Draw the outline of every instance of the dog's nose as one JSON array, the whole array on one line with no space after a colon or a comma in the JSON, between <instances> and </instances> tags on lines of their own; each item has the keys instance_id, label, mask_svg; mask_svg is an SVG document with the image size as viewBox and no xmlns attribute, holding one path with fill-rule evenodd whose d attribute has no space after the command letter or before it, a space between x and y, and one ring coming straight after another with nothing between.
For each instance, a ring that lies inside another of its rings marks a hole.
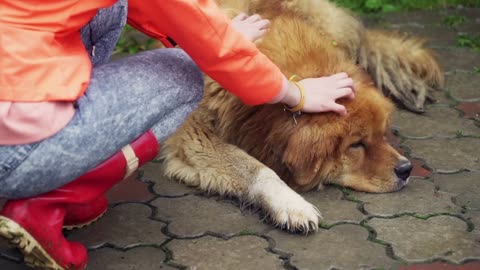
<instances>
[{"instance_id":1,"label":"dog's nose","mask_svg":"<svg viewBox=\"0 0 480 270\"><path fill-rule=\"evenodd\" d=\"M409 177L413 167L410 161L406 159L404 160L402 159L397 165L394 170L394 171L398 178L405 180Z\"/></svg>"}]
</instances>

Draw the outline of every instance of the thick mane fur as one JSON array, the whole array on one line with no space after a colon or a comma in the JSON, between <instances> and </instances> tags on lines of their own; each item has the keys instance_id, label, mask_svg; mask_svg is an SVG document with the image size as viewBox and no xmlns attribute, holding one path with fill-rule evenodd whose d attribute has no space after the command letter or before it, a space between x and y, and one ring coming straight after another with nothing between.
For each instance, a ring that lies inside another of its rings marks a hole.
<instances>
[{"instance_id":1,"label":"thick mane fur","mask_svg":"<svg viewBox=\"0 0 480 270\"><path fill-rule=\"evenodd\" d=\"M206 86L206 95L203 102L209 110L205 113L213 116L203 124L209 125L224 141L237 146L256 158L275 171L286 181L292 180L293 176L282 160L284 151L287 147L288 139L305 126L316 128L326 123L337 123L339 131L347 129L343 125L349 122L333 113L317 114L312 115L306 114L296 117L298 125L294 124L292 114L284 111L281 104L266 105L253 107L244 105L235 97L223 89L214 81L207 79ZM328 36L318 32L314 26L309 25L306 19L293 17L289 14L282 14L272 20L271 30L267 35L258 45L259 49L277 64L286 75L297 75L302 78L326 76L341 72L346 72L354 79L356 88L363 90L357 92L354 102L343 101L350 113L356 117L366 113L366 108L392 108L389 101L378 93L371 79L366 72L351 61L342 48L336 47ZM372 93L365 94L361 91L371 91L378 101L372 100ZM374 102L386 103L381 106L373 106ZM300 157L307 161L315 159L313 155L309 158ZM378 113L378 115L388 115L389 113ZM264 147L258 147L263 142Z\"/></svg>"}]
</instances>

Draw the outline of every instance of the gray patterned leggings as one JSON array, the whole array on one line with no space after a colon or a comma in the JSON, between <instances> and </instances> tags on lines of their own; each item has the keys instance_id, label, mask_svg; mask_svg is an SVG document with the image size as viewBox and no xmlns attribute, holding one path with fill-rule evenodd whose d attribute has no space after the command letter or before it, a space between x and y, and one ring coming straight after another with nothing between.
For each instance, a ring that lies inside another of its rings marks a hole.
<instances>
[{"instance_id":1,"label":"gray patterned leggings","mask_svg":"<svg viewBox=\"0 0 480 270\"><path fill-rule=\"evenodd\" d=\"M113 6L99 11L97 15L81 32L86 49L92 53L91 60L94 65L91 82L85 95L79 99L76 114L67 126L55 135L42 141L30 144L10 146L0 146L0 198L14 199L33 196L53 190L77 178L103 161L147 130L152 129L160 143L176 129L196 106L203 94L203 81L201 73L191 59L180 49L162 49L149 51L108 63L106 63L119 37L126 20L127 0L120 0Z\"/></svg>"}]
</instances>

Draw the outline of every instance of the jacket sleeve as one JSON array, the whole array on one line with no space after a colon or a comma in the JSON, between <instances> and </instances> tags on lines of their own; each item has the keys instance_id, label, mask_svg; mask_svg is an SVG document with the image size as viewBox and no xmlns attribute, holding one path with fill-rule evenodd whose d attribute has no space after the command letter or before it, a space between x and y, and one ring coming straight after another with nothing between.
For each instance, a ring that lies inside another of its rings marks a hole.
<instances>
[{"instance_id":1,"label":"jacket sleeve","mask_svg":"<svg viewBox=\"0 0 480 270\"><path fill-rule=\"evenodd\" d=\"M129 0L128 20L129 24L154 38L161 39L166 36L170 37L183 49L187 52L200 68L204 72L218 82L226 89L241 99L245 104L254 105L265 103L273 99L279 92L282 86L283 75L277 66L276 66L250 42L244 36L233 29L229 20L216 5L213 0Z\"/></svg>"}]
</instances>

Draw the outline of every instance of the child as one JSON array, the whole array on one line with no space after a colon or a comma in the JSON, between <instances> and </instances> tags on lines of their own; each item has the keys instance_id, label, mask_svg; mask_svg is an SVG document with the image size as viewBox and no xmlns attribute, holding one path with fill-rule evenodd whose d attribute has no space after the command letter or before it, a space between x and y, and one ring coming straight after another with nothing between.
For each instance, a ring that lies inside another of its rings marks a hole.
<instances>
[{"instance_id":1,"label":"child","mask_svg":"<svg viewBox=\"0 0 480 270\"><path fill-rule=\"evenodd\" d=\"M159 144L177 128L201 99L203 90L202 71L214 79L248 105L282 102L288 106L306 112L334 111L342 115L346 114L345 108L335 102L338 98L354 96L352 80L344 73L322 78L311 78L300 81L304 90L287 80L277 67L258 51L252 42L263 35L270 24L256 15L252 16L240 15L230 22L211 0L158 1L128 0L81 1L77 0L49 1L32 0L28 1L6 0L0 2L0 54L0 197L8 199L0 214L0 235L19 247L25 255L25 261L41 269L83 269L87 262L87 251L81 244L67 241L62 234L62 227L72 228L91 223L107 210L107 201L103 193L157 155ZM182 49L162 49L150 51L109 63L107 61L128 18L132 26L157 39L172 38Z\"/></svg>"}]
</instances>

